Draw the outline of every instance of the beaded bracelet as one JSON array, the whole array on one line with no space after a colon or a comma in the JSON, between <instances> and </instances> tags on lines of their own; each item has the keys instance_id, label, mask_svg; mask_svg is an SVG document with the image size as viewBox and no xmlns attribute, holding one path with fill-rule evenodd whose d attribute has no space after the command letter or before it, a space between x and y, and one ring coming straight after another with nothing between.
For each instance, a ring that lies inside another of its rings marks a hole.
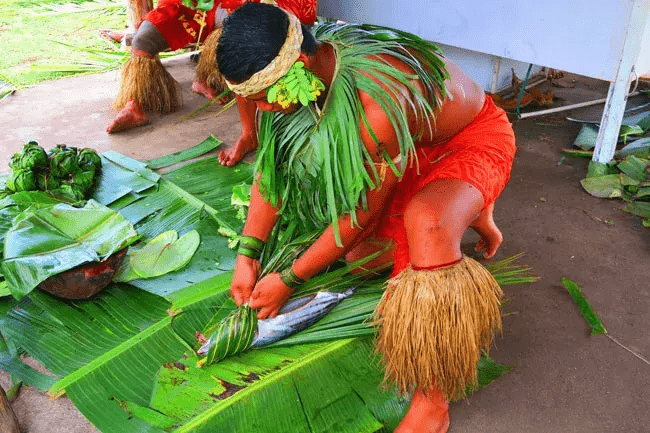
<instances>
[{"instance_id":1,"label":"beaded bracelet","mask_svg":"<svg viewBox=\"0 0 650 433\"><path fill-rule=\"evenodd\" d=\"M265 245L265 242L256 237L243 235L239 239L239 247L237 253L244 256L252 259L257 260L261 257L262 251Z\"/></svg>"},{"instance_id":2,"label":"beaded bracelet","mask_svg":"<svg viewBox=\"0 0 650 433\"><path fill-rule=\"evenodd\" d=\"M283 283L290 288L294 288L304 283L305 281L296 275L291 266L283 270L280 274L280 278Z\"/></svg>"}]
</instances>

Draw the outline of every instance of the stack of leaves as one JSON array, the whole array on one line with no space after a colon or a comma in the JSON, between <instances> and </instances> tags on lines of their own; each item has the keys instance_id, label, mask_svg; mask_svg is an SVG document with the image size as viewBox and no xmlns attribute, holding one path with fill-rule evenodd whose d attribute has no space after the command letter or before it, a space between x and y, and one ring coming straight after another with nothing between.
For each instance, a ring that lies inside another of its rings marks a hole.
<instances>
[{"instance_id":1,"label":"stack of leaves","mask_svg":"<svg viewBox=\"0 0 650 433\"><path fill-rule=\"evenodd\" d=\"M625 117L619 131L618 141L620 149L616 151L613 160L606 164L590 161L587 177L580 182L583 187L590 195L600 198L620 198L629 203L623 210L642 217L644 226L650 227L650 113L646 111L635 115ZM600 126L594 122L584 122L582 128L574 142L574 146L582 149L582 151L570 150L565 150L565 154L572 156L580 156L591 157Z\"/></svg>"},{"instance_id":2,"label":"stack of leaves","mask_svg":"<svg viewBox=\"0 0 650 433\"><path fill-rule=\"evenodd\" d=\"M591 195L601 198L620 198L629 203L623 210L642 217L644 226L650 227L650 159L638 157L633 155L629 155L621 160L614 160L607 164L591 163L588 176L581 181L583 188Z\"/></svg>"},{"instance_id":3,"label":"stack of leaves","mask_svg":"<svg viewBox=\"0 0 650 433\"><path fill-rule=\"evenodd\" d=\"M139 236L130 222L119 213L90 199L82 209L65 203L31 206L13 218L11 227L5 233L3 257L0 263L0 271L5 278L9 290L16 299L21 299L47 278L88 262L98 262L138 240Z\"/></svg>"},{"instance_id":4,"label":"stack of leaves","mask_svg":"<svg viewBox=\"0 0 650 433\"><path fill-rule=\"evenodd\" d=\"M92 149L84 148L79 151L75 148L60 144L56 146L48 153L33 140L24 145L21 153L16 153L12 156L9 166L13 172L6 179L4 195L25 191L49 191L80 200L87 198L93 187L102 164L99 155Z\"/></svg>"}]
</instances>

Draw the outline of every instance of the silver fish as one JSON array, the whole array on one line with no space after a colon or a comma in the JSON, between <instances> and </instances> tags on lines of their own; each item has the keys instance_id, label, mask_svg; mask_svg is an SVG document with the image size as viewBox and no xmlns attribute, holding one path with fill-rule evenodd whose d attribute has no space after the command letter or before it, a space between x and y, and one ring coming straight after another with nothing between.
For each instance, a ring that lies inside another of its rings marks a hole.
<instances>
[{"instance_id":1,"label":"silver fish","mask_svg":"<svg viewBox=\"0 0 650 433\"><path fill-rule=\"evenodd\" d=\"M342 292L332 292L322 291L289 301L280 309L276 317L258 321L258 330L250 347L261 347L272 343L287 337L308 327L317 321L326 314L342 300L352 295L356 289L352 288Z\"/></svg>"},{"instance_id":2,"label":"silver fish","mask_svg":"<svg viewBox=\"0 0 650 433\"><path fill-rule=\"evenodd\" d=\"M355 287L342 292L334 292L322 291L288 301L280 310L276 317L257 321L258 328L250 347L262 347L292 335L310 326L326 314L341 301L354 293ZM213 340L209 339L197 351L198 356L205 356L209 351Z\"/></svg>"}]
</instances>

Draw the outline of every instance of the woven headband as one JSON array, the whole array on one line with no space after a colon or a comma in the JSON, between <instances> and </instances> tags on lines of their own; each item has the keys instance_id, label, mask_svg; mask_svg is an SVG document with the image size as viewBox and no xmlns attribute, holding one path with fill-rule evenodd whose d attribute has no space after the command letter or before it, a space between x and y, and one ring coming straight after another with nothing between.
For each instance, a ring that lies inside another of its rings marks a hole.
<instances>
[{"instance_id":1,"label":"woven headband","mask_svg":"<svg viewBox=\"0 0 650 433\"><path fill-rule=\"evenodd\" d=\"M235 93L243 97L257 93L269 87L286 74L300 56L300 48L302 44L303 36L300 22L293 14L286 12L289 19L289 26L286 39L278 54L266 67L252 75L249 79L237 85L226 80L228 87Z\"/></svg>"}]
</instances>

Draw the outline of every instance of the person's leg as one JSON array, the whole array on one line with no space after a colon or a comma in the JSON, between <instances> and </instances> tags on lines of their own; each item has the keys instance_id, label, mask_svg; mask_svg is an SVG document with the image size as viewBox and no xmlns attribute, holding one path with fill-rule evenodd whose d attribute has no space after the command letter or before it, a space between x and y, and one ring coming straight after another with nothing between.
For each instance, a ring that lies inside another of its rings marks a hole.
<instances>
[{"instance_id":1,"label":"person's leg","mask_svg":"<svg viewBox=\"0 0 650 433\"><path fill-rule=\"evenodd\" d=\"M439 390L433 389L427 394L418 389L412 397L411 404L407 413L398 426L393 433L407 433L411 432L424 433L445 433L448 429L450 423L448 402L444 398Z\"/></svg>"},{"instance_id":2,"label":"person's leg","mask_svg":"<svg viewBox=\"0 0 650 433\"><path fill-rule=\"evenodd\" d=\"M242 127L242 131L240 136L233 146L220 152L219 156L219 160L222 165L228 166L232 166L239 162L247 153L257 149L258 145L258 140L256 127L257 117L257 108L255 103L244 98L237 96L236 97Z\"/></svg>"},{"instance_id":3,"label":"person's leg","mask_svg":"<svg viewBox=\"0 0 650 433\"><path fill-rule=\"evenodd\" d=\"M460 247L462 237L466 230L479 216L483 207L483 198L479 190L465 181L454 179L439 179L430 183L415 195L405 210L404 218L409 248L410 263L414 266L423 268L452 263L462 258Z\"/></svg>"},{"instance_id":4,"label":"person's leg","mask_svg":"<svg viewBox=\"0 0 650 433\"><path fill-rule=\"evenodd\" d=\"M148 124L149 120L144 111L172 112L180 106L180 96L178 85L164 68L157 57L158 53L169 47L165 39L155 26L148 21L144 21L133 38L131 57L124 66L121 78L120 88L113 105L120 110L116 117L107 127L107 133L123 131Z\"/></svg>"},{"instance_id":5,"label":"person's leg","mask_svg":"<svg viewBox=\"0 0 650 433\"><path fill-rule=\"evenodd\" d=\"M200 94L211 100L215 99L223 92L228 89L225 80L219 71L216 62L216 50L221 32L221 28L216 28L206 39L200 55L196 69L196 78L192 85L192 90L196 93ZM223 104L231 100L232 96L228 94L220 98L216 103Z\"/></svg>"},{"instance_id":6,"label":"person's leg","mask_svg":"<svg viewBox=\"0 0 650 433\"><path fill-rule=\"evenodd\" d=\"M405 210L404 219L409 247L410 262L413 267L434 269L440 266L444 267L457 262L462 258L460 247L462 237L466 230L480 216L483 205L483 197L475 187L463 181L455 179L438 179L427 185L415 195ZM408 411L395 432L400 433L412 432L435 433L446 432L449 425L448 403L439 390L435 388L426 393L421 389L416 390Z\"/></svg>"},{"instance_id":7,"label":"person's leg","mask_svg":"<svg viewBox=\"0 0 650 433\"><path fill-rule=\"evenodd\" d=\"M503 242L503 237L501 232L496 225L493 218L494 203L493 202L481 211L479 215L472 223L470 227L482 237L477 243L474 249L478 252L483 251L486 259L493 257L497 250Z\"/></svg>"},{"instance_id":8,"label":"person's leg","mask_svg":"<svg viewBox=\"0 0 650 433\"><path fill-rule=\"evenodd\" d=\"M220 7L216 8L214 15L214 29L206 39L203 46L196 68L196 78L192 85L192 91L203 95L210 100L214 99L227 89L225 80L219 71L216 62L216 51L224 20L227 18L228 14L227 10ZM216 101L219 104L223 104L231 100L233 96L229 94Z\"/></svg>"},{"instance_id":9,"label":"person's leg","mask_svg":"<svg viewBox=\"0 0 650 433\"><path fill-rule=\"evenodd\" d=\"M145 15L153 9L153 0L124 0L125 6L127 13L129 24L125 29L121 31L106 29L99 30L100 36L101 36L110 41L122 43L126 37L128 41L126 45L131 46L132 38L136 32Z\"/></svg>"}]
</instances>

